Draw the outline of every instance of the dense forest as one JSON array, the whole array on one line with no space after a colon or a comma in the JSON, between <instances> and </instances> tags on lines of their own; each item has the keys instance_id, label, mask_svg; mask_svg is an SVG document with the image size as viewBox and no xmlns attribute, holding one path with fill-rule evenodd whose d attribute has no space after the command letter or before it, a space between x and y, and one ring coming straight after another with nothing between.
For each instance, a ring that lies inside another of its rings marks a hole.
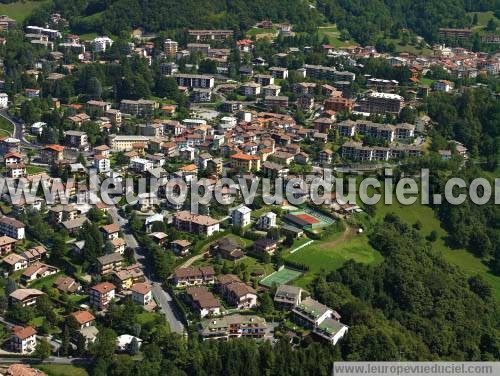
<instances>
[{"instance_id":1,"label":"dense forest","mask_svg":"<svg viewBox=\"0 0 500 376\"><path fill-rule=\"evenodd\" d=\"M53 4L40 8L28 22L43 22L50 11L57 10L70 20L73 29L77 32L96 32L117 34L135 27L143 27L147 30L155 32L168 29L203 28L228 28L238 31L247 30L257 21L269 19L275 22L291 22L296 30L313 32L321 22L334 22L351 37L361 44L375 43L377 38L392 31L407 28L431 42L437 40L439 27L469 27L473 21L466 12L496 10L500 10L500 0L481 0L477 1L447 0L320 0L310 2L305 0L256 0L252 1L236 0L186 0L181 2L172 0L54 0Z\"/></svg>"}]
</instances>

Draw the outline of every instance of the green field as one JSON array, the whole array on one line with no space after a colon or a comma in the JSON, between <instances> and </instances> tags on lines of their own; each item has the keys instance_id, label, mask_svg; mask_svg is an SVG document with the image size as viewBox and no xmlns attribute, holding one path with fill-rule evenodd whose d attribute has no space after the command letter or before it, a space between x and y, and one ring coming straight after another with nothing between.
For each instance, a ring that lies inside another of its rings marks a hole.
<instances>
[{"instance_id":1,"label":"green field","mask_svg":"<svg viewBox=\"0 0 500 376\"><path fill-rule=\"evenodd\" d=\"M331 25L323 26L318 27L318 34L321 39L326 36L329 40L329 44L333 47L337 47L338 48L343 47L354 46L358 44L351 40L345 41L340 40L340 32L335 24Z\"/></svg>"},{"instance_id":2,"label":"green field","mask_svg":"<svg viewBox=\"0 0 500 376\"><path fill-rule=\"evenodd\" d=\"M404 221L412 225L420 220L422 227L420 231L423 236L428 236L434 230L438 233L439 237L432 245L433 249L442 254L444 258L468 275L473 275L480 274L491 284L495 292L496 297L500 299L500 277L492 274L489 269L480 259L463 249L451 249L446 245L444 240L448 233L440 226L440 222L431 208L422 204L418 201L414 204L410 206L404 206L394 201L392 205L385 205L381 202L377 205L376 214L376 218L382 220L385 215L389 213L393 213L397 215Z\"/></svg>"},{"instance_id":3,"label":"green field","mask_svg":"<svg viewBox=\"0 0 500 376\"><path fill-rule=\"evenodd\" d=\"M347 261L351 259L358 262L368 264L382 262L382 256L369 245L367 235L358 235L351 232L344 234L336 234L326 240L316 241L292 254L284 255L286 260L302 264L309 266L310 270L294 283L304 287L313 280L316 274L322 271L330 272L339 268Z\"/></svg>"},{"instance_id":4,"label":"green field","mask_svg":"<svg viewBox=\"0 0 500 376\"><path fill-rule=\"evenodd\" d=\"M43 371L49 376L65 376L69 375L74 376L88 376L88 372L83 368L71 365L47 364L40 365L34 366Z\"/></svg>"},{"instance_id":5,"label":"green field","mask_svg":"<svg viewBox=\"0 0 500 376\"><path fill-rule=\"evenodd\" d=\"M41 1L18 1L8 4L0 4L0 14L9 16L18 22L22 22L36 9L42 6L42 5L50 2L50 0L43 0Z\"/></svg>"},{"instance_id":6,"label":"green field","mask_svg":"<svg viewBox=\"0 0 500 376\"><path fill-rule=\"evenodd\" d=\"M0 135L9 136L13 134L14 128L12 124L4 118L2 117L0 117Z\"/></svg>"},{"instance_id":7,"label":"green field","mask_svg":"<svg viewBox=\"0 0 500 376\"><path fill-rule=\"evenodd\" d=\"M408 44L404 45L401 44L401 39L390 39L386 38L385 41L388 44L392 42L395 46L396 48L395 52L400 53L409 53L415 55L430 56L434 53L433 52L432 50L428 48L424 48L420 49L413 45Z\"/></svg>"},{"instance_id":8,"label":"green field","mask_svg":"<svg viewBox=\"0 0 500 376\"><path fill-rule=\"evenodd\" d=\"M274 27L270 29L258 28L252 28L246 32L246 36L249 37L265 34L269 34L276 35L277 31L278 31L276 27Z\"/></svg>"},{"instance_id":9,"label":"green field","mask_svg":"<svg viewBox=\"0 0 500 376\"><path fill-rule=\"evenodd\" d=\"M467 14L471 16L472 18L474 14L477 14L478 18L478 24L472 27L473 29L478 30L483 29L487 24L489 20L493 18L494 19L498 22L500 21L494 14L491 10L486 12L471 12Z\"/></svg>"}]
</instances>

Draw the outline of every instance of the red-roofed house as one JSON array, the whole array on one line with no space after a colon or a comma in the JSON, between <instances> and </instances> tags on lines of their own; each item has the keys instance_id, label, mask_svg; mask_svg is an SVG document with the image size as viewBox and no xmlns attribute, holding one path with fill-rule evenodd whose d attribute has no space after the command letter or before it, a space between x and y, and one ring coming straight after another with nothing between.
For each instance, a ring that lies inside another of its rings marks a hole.
<instances>
[{"instance_id":1,"label":"red-roofed house","mask_svg":"<svg viewBox=\"0 0 500 376\"><path fill-rule=\"evenodd\" d=\"M37 344L36 331L32 326L28 326L24 328L20 327L15 327L12 334L10 342L11 347L12 351L23 354L28 354L34 351Z\"/></svg>"}]
</instances>

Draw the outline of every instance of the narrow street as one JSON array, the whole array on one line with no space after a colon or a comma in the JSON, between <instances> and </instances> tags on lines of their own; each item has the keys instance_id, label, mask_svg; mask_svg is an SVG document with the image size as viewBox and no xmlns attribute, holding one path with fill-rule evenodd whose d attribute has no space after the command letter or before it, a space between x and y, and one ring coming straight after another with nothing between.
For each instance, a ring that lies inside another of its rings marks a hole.
<instances>
[{"instance_id":1,"label":"narrow street","mask_svg":"<svg viewBox=\"0 0 500 376\"><path fill-rule=\"evenodd\" d=\"M109 211L113 219L113 221L121 227L126 246L132 248L134 251L134 256L137 261L143 265L146 281L152 284L152 289L153 295L160 308L161 312L164 313L172 332L183 334L184 332L184 324L177 318L176 311L172 298L168 292L163 289L160 280L155 280L151 269L151 265L148 264L147 259L141 251L138 243L136 239L129 231L128 226L128 222L125 218L121 217L116 206L112 206Z\"/></svg>"}]
</instances>

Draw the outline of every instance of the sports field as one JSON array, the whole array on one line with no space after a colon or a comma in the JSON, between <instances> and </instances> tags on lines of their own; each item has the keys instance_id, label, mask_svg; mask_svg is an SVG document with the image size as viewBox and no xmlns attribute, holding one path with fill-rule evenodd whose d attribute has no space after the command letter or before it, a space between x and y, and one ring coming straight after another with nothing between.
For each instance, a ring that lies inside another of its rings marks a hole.
<instances>
[{"instance_id":1,"label":"sports field","mask_svg":"<svg viewBox=\"0 0 500 376\"><path fill-rule=\"evenodd\" d=\"M315 229L319 228L326 227L334 223L333 219L323 214L308 208L293 212L285 216L285 219L297 226L304 228Z\"/></svg>"},{"instance_id":2,"label":"sports field","mask_svg":"<svg viewBox=\"0 0 500 376\"><path fill-rule=\"evenodd\" d=\"M269 275L261 280L260 284L267 287L272 287L273 284L280 285L285 284L301 276L303 272L285 267L284 267L279 270Z\"/></svg>"}]
</instances>

